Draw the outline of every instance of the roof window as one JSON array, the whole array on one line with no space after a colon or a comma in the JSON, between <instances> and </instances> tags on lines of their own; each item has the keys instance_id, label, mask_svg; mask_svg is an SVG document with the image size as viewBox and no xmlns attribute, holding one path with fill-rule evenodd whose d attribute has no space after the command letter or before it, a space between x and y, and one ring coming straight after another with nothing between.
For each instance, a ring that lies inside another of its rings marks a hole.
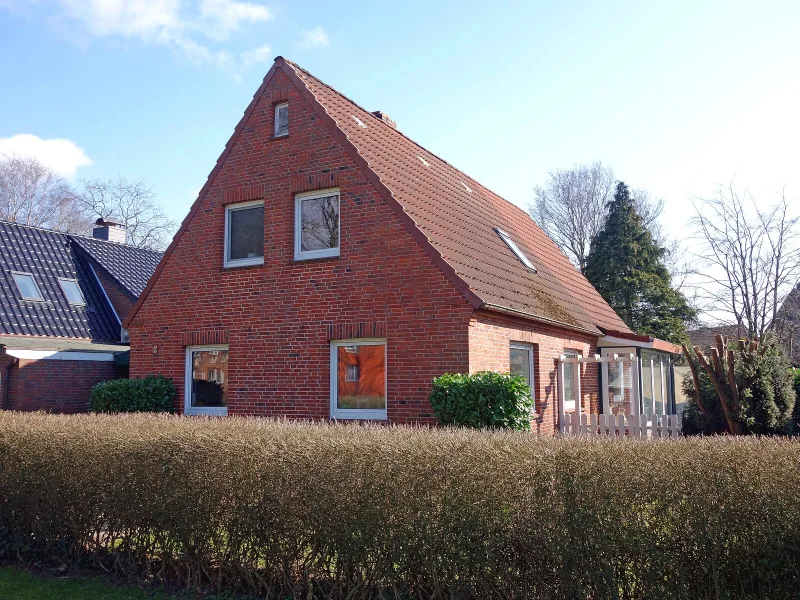
<instances>
[{"instance_id":1,"label":"roof window","mask_svg":"<svg viewBox=\"0 0 800 600\"><path fill-rule=\"evenodd\" d=\"M44 300L36 282L32 275L28 273L12 272L12 276L21 295L24 300L29 300L42 301Z\"/></svg>"},{"instance_id":2,"label":"roof window","mask_svg":"<svg viewBox=\"0 0 800 600\"><path fill-rule=\"evenodd\" d=\"M354 115L351 115L351 116L360 128L365 129L367 128L367 124L366 126L359 118Z\"/></svg>"},{"instance_id":3,"label":"roof window","mask_svg":"<svg viewBox=\"0 0 800 600\"><path fill-rule=\"evenodd\" d=\"M472 193L472 189L465 183L466 182L460 181L461 184L468 193Z\"/></svg>"},{"instance_id":4,"label":"roof window","mask_svg":"<svg viewBox=\"0 0 800 600\"><path fill-rule=\"evenodd\" d=\"M429 164L424 157L418 155L418 158L424 166L428 167L430 166Z\"/></svg>"},{"instance_id":5,"label":"roof window","mask_svg":"<svg viewBox=\"0 0 800 600\"><path fill-rule=\"evenodd\" d=\"M501 238L518 259L523 263L525 267L535 273L537 272L537 269L517 245L506 232L499 228L495 228L495 230Z\"/></svg>"}]
</instances>

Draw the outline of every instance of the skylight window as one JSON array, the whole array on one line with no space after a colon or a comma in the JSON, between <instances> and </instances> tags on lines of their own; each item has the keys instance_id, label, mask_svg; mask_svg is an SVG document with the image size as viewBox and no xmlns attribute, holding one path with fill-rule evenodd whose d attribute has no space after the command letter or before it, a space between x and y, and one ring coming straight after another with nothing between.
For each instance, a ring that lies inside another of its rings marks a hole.
<instances>
[{"instance_id":1,"label":"skylight window","mask_svg":"<svg viewBox=\"0 0 800 600\"><path fill-rule=\"evenodd\" d=\"M73 279L67 279L59 278L59 283L68 301L72 305L84 305L85 301L84 297L77 281Z\"/></svg>"},{"instance_id":2,"label":"skylight window","mask_svg":"<svg viewBox=\"0 0 800 600\"><path fill-rule=\"evenodd\" d=\"M44 300L32 275L28 273L23 273L13 272L12 276L23 299L30 300L40 301Z\"/></svg>"},{"instance_id":3,"label":"skylight window","mask_svg":"<svg viewBox=\"0 0 800 600\"><path fill-rule=\"evenodd\" d=\"M501 238L518 259L523 263L525 267L535 273L537 272L537 269L507 233L501 229L497 228L495 230Z\"/></svg>"},{"instance_id":4,"label":"skylight window","mask_svg":"<svg viewBox=\"0 0 800 600\"><path fill-rule=\"evenodd\" d=\"M472 193L472 189L465 183L466 182L460 181L461 184L468 193Z\"/></svg>"},{"instance_id":5,"label":"skylight window","mask_svg":"<svg viewBox=\"0 0 800 600\"><path fill-rule=\"evenodd\" d=\"M366 126L359 118L354 115L351 115L351 116L360 128L365 129L367 128L367 124Z\"/></svg>"},{"instance_id":6,"label":"skylight window","mask_svg":"<svg viewBox=\"0 0 800 600\"><path fill-rule=\"evenodd\" d=\"M418 159L421 161L424 166L428 167L430 166L426 159L421 156L418 155Z\"/></svg>"}]
</instances>

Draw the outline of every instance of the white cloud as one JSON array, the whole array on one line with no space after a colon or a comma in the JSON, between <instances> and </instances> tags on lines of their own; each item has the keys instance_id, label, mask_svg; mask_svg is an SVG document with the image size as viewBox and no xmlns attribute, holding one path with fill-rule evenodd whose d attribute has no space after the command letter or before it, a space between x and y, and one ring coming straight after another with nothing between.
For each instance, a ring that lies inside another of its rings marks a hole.
<instances>
[{"instance_id":1,"label":"white cloud","mask_svg":"<svg viewBox=\"0 0 800 600\"><path fill-rule=\"evenodd\" d=\"M0 138L0 155L14 155L22 157L33 157L57 173L67 177L72 177L79 167L92 165L93 161L88 157L82 148L70 140L61 138L43 139L31 134L20 134L5 138Z\"/></svg>"},{"instance_id":2,"label":"white cloud","mask_svg":"<svg viewBox=\"0 0 800 600\"><path fill-rule=\"evenodd\" d=\"M254 48L241 54L241 63L244 68L254 65L264 63L269 61L271 56L271 51L269 45L264 45L258 48Z\"/></svg>"},{"instance_id":3,"label":"white cloud","mask_svg":"<svg viewBox=\"0 0 800 600\"><path fill-rule=\"evenodd\" d=\"M302 45L304 48L308 48L327 45L329 42L329 38L327 34L321 26L318 26L303 33L303 40Z\"/></svg>"},{"instance_id":4,"label":"white cloud","mask_svg":"<svg viewBox=\"0 0 800 600\"><path fill-rule=\"evenodd\" d=\"M201 27L206 34L213 39L220 40L228 39L230 34L240 29L243 23L250 23L265 22L271 20L272 16L268 8L262 5L246 2L238 2L234 0L203 0L201 7Z\"/></svg>"},{"instance_id":5,"label":"white cloud","mask_svg":"<svg viewBox=\"0 0 800 600\"><path fill-rule=\"evenodd\" d=\"M169 47L195 65L209 65L232 72L241 68L236 58L224 49L212 49L205 43L203 38L215 43L227 40L247 26L266 22L272 19L272 12L259 0L248 1L228 0L42 0L34 5L44 13L48 21L58 23L69 32L69 38L84 45L90 38L119 38ZM257 56L245 52L253 65ZM0 0L1 8L11 0Z\"/></svg>"}]
</instances>

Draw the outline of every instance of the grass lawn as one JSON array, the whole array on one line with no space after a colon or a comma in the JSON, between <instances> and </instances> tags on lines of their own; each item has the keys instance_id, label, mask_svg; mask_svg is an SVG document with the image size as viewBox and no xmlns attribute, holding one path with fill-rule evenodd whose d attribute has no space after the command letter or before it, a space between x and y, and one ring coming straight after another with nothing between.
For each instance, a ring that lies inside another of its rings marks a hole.
<instances>
[{"instance_id":1,"label":"grass lawn","mask_svg":"<svg viewBox=\"0 0 800 600\"><path fill-rule=\"evenodd\" d=\"M102 578L90 577L66 577L62 578L37 574L10 567L1 567L0 572L0 597L4 600L118 600L170 600L178 597L157 593L150 593L134 586L121 586L106 582Z\"/></svg>"}]
</instances>

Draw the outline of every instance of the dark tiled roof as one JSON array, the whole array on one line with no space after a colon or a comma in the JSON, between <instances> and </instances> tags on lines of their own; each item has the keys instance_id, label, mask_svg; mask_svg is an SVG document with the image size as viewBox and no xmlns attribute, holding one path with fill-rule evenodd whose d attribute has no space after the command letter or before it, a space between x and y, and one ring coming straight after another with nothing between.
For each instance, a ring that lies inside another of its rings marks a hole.
<instances>
[{"instance_id":1,"label":"dark tiled roof","mask_svg":"<svg viewBox=\"0 0 800 600\"><path fill-rule=\"evenodd\" d=\"M284 60L342 131L445 261L479 298L489 305L596 331L596 326L621 331L631 331L551 240L525 212L492 192L448 163L429 152L392 127L293 63ZM537 273L528 270L496 233L495 228L504 229L537 268Z\"/></svg>"},{"instance_id":2,"label":"dark tiled roof","mask_svg":"<svg viewBox=\"0 0 800 600\"><path fill-rule=\"evenodd\" d=\"M146 281L145 268L151 273L155 267L150 268L152 252L134 250L119 252L116 248L104 254L100 246L104 245L117 246L121 245L12 223L0 220L0 334L42 336L118 341L120 336L120 325L99 283L91 270L90 261L94 260L109 272L124 270L121 256L140 256L139 262L132 261L136 275L128 275L126 281L135 289L142 290ZM31 273L45 301L24 301L12 277L14 271ZM85 306L69 304L59 283L58 278L76 279L86 302ZM95 253L76 251L76 246L86 249L90 244Z\"/></svg>"},{"instance_id":3,"label":"dark tiled roof","mask_svg":"<svg viewBox=\"0 0 800 600\"><path fill-rule=\"evenodd\" d=\"M79 236L72 236L73 242L86 252L91 258L99 264L127 290L136 298L140 296L144 289L149 278L155 270L162 256L160 252L136 248L123 244Z\"/></svg>"}]
</instances>

